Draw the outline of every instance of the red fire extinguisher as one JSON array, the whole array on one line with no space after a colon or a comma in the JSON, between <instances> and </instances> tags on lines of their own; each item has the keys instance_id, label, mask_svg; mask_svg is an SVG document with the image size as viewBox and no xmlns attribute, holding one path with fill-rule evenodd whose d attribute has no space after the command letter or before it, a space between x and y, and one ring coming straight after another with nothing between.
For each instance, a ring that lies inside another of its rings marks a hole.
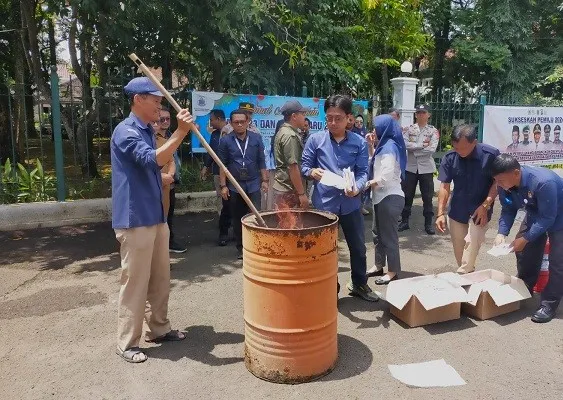
<instances>
[{"instance_id":1,"label":"red fire extinguisher","mask_svg":"<svg viewBox=\"0 0 563 400\"><path fill-rule=\"evenodd\" d=\"M550 243L548 239L545 246L543 258L541 266L540 275L539 273L538 279L533 289L534 293L541 293L547 285L549 277L549 263Z\"/></svg>"}]
</instances>

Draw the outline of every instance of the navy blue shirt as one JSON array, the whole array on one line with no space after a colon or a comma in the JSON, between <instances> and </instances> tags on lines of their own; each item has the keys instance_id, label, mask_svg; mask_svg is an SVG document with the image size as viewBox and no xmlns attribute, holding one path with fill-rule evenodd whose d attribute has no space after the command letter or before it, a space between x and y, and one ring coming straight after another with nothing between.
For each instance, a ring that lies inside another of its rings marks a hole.
<instances>
[{"instance_id":1,"label":"navy blue shirt","mask_svg":"<svg viewBox=\"0 0 563 400\"><path fill-rule=\"evenodd\" d=\"M243 158L242 154L245 150L245 141L238 140L234 131L221 138L219 146L219 157L247 194L252 193L260 190L261 182L261 175L260 170L266 169L264 147L263 141L261 135L247 130L247 135L248 145ZM247 170L248 178L244 180L240 180L240 169L244 166ZM236 192L234 186L228 181L227 185L231 191Z\"/></svg>"},{"instance_id":2,"label":"navy blue shirt","mask_svg":"<svg viewBox=\"0 0 563 400\"><path fill-rule=\"evenodd\" d=\"M499 187L499 198L502 206L502 210L499 222L499 229L498 233L507 236L512 228L517 213L520 208L525 207L526 213L526 223L529 229L523 236L527 241L534 241L546 232L554 232L563 230L563 179L554 172L545 168L528 166L521 166L521 181L519 187L506 191Z\"/></svg>"},{"instance_id":3,"label":"navy blue shirt","mask_svg":"<svg viewBox=\"0 0 563 400\"><path fill-rule=\"evenodd\" d=\"M335 141L328 130L310 136L306 143L302 159L301 171L304 176L309 177L313 168L318 168L330 171L342 177L344 169L349 167L354 173L357 187L362 191L368 179L368 151L366 141L360 136L350 131L346 131L346 138L339 143ZM312 201L315 208L341 215L347 215L359 209L361 205L360 194L352 198L345 195L344 191L334 187L326 186L315 180Z\"/></svg>"},{"instance_id":4,"label":"navy blue shirt","mask_svg":"<svg viewBox=\"0 0 563 400\"><path fill-rule=\"evenodd\" d=\"M499 150L489 145L478 143L472 153L465 158L460 156L456 151L452 150L446 153L442 159L439 171L438 180L444 183L454 183L448 216L459 223L467 224L470 218L486 199L489 191L494 182L494 180L490 173L490 166L494 159L500 154ZM493 210L492 205L488 212L488 217L490 221Z\"/></svg>"},{"instance_id":5,"label":"navy blue shirt","mask_svg":"<svg viewBox=\"0 0 563 400\"><path fill-rule=\"evenodd\" d=\"M217 129L211 133L209 144L213 151L218 155L219 148L219 144L221 137L221 131ZM211 170L212 175L219 175L219 168L217 164L213 161L212 157L208 154L206 154L205 165L208 169L212 169Z\"/></svg>"},{"instance_id":6,"label":"navy blue shirt","mask_svg":"<svg viewBox=\"0 0 563 400\"><path fill-rule=\"evenodd\" d=\"M110 143L112 174L112 228L117 229L124 229L145 226L150 226L166 222L162 201L162 185L160 168L156 160L156 145L153 127L149 124L144 124L135 114L130 113L129 117L118 124L114 130Z\"/></svg>"}]
</instances>

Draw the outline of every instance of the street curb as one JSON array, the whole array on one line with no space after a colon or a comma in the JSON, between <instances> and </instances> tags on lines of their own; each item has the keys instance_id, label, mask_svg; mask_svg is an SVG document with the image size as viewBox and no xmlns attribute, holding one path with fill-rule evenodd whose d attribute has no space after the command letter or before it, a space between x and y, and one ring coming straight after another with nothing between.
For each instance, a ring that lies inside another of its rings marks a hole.
<instances>
[{"instance_id":1,"label":"street curb","mask_svg":"<svg viewBox=\"0 0 563 400\"><path fill-rule=\"evenodd\" d=\"M111 198L80 200L65 202L52 202L0 205L0 231L9 231L31 229L46 227L54 227L111 221ZM175 214L180 215L201 212L216 211L216 194L214 190L205 192L183 193L176 194L176 203Z\"/></svg>"}]
</instances>

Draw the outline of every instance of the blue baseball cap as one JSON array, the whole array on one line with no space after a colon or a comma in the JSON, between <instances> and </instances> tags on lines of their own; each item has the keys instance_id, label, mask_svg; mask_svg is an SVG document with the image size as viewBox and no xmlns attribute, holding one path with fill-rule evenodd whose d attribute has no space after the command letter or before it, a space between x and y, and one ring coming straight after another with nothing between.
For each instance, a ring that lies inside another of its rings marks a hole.
<instances>
[{"instance_id":1,"label":"blue baseball cap","mask_svg":"<svg viewBox=\"0 0 563 400\"><path fill-rule=\"evenodd\" d=\"M150 94L156 96L165 97L159 90L152 82L149 78L145 77L136 77L131 80L124 88L125 93L129 95L142 94Z\"/></svg>"}]
</instances>

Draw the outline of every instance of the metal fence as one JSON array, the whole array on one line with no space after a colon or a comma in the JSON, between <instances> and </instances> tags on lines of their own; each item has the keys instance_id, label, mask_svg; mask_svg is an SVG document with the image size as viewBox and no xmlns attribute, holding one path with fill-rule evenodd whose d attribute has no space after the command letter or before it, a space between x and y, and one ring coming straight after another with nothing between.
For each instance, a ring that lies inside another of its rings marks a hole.
<instances>
[{"instance_id":1,"label":"metal fence","mask_svg":"<svg viewBox=\"0 0 563 400\"><path fill-rule=\"evenodd\" d=\"M136 74L133 68L107 70L106 84L101 88L95 80L81 81L74 75L52 72L50 82L52 89L48 96L39 93L36 87L28 83L15 82L6 76L0 86L0 203L5 203L107 197L111 197L110 137L115 126L129 114L129 104L122 91L124 84ZM418 94L416 102L428 104L432 112L431 122L441 133L437 156L450 147L449 137L454 126L461 123L480 124L483 104L515 104L516 99L489 98L483 94L472 96L460 95L450 89L436 94ZM182 161L182 180L179 190L189 191L208 190L212 188L211 182L201 182L199 175L202 154L191 154L189 143L184 143L178 152ZM314 81L308 85L304 81L300 88L293 88L294 95L300 90L300 96L325 97L333 92L329 83L318 83ZM180 87L172 92L182 107L187 107L191 98L190 87ZM391 99L369 99L370 105L377 113L387 112L393 105Z\"/></svg>"},{"instance_id":2,"label":"metal fence","mask_svg":"<svg viewBox=\"0 0 563 400\"><path fill-rule=\"evenodd\" d=\"M27 83L15 82L7 76L0 85L0 204L22 202L107 197L111 196L111 178L109 142L113 128L129 114L130 109L128 100L123 94L123 86L133 75L135 71L130 69L122 69L115 71L108 71L107 84L101 87L91 80L83 83L76 76L52 73L50 78L51 92L47 94L39 92L35 86ZM199 161L190 153L189 144L185 142L179 150L186 180L193 184L195 190L208 188L212 185L201 182L194 170L199 168ZM188 106L189 93L178 91L175 96L182 106Z\"/></svg>"}]
</instances>

